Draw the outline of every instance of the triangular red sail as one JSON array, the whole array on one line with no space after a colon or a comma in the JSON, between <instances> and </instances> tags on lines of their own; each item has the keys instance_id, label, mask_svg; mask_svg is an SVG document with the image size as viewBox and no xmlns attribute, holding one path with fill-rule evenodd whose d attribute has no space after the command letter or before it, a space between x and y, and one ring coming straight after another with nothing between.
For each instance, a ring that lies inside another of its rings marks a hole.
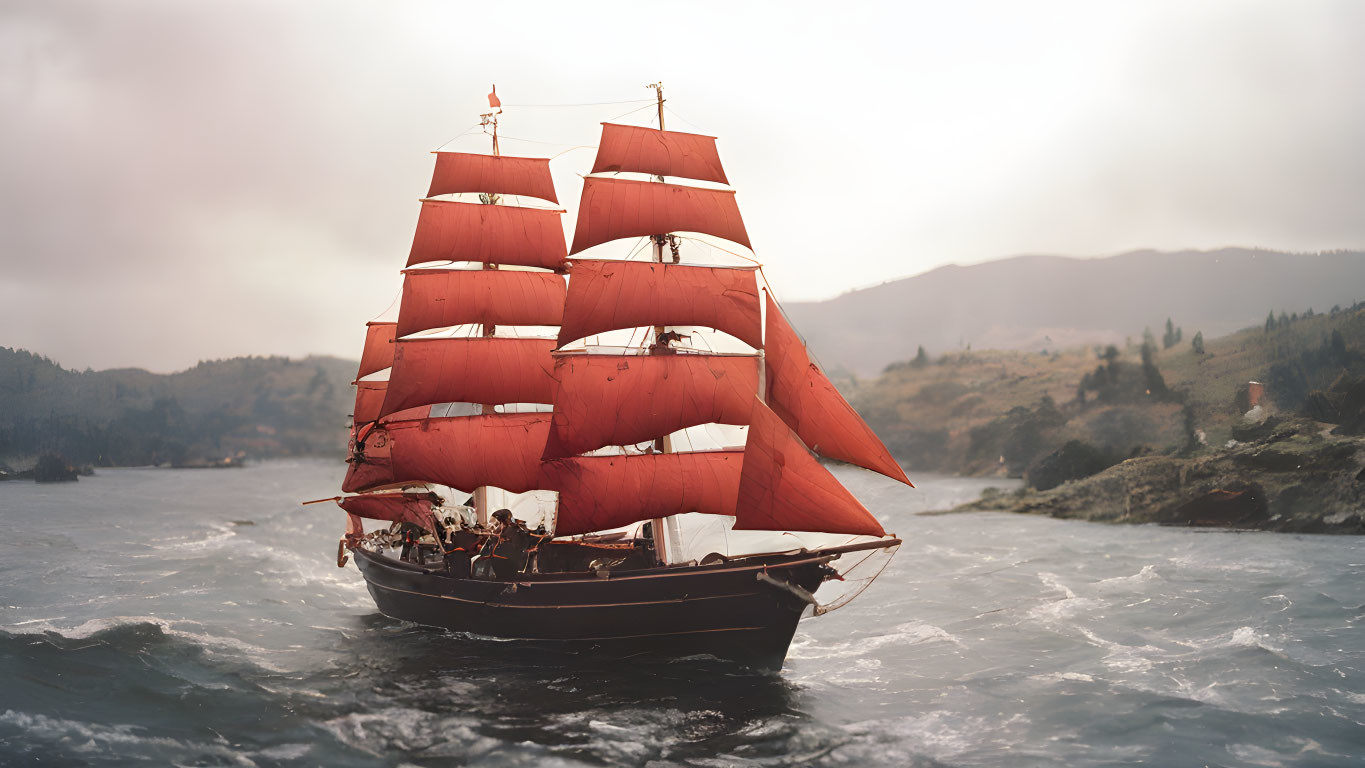
<instances>
[{"instance_id":1,"label":"triangular red sail","mask_svg":"<svg viewBox=\"0 0 1365 768\"><path fill-rule=\"evenodd\" d=\"M553 403L555 382L552 376L554 340L533 338L477 337L473 338L421 338L396 341L394 362L380 416L417 406L451 402L465 402L492 405L508 403Z\"/></svg>"},{"instance_id":2,"label":"triangular red sail","mask_svg":"<svg viewBox=\"0 0 1365 768\"><path fill-rule=\"evenodd\" d=\"M592 173L613 172L637 172L663 176L680 177L728 184L715 145L715 137L636 126L603 123L603 130Z\"/></svg>"},{"instance_id":3,"label":"triangular red sail","mask_svg":"<svg viewBox=\"0 0 1365 768\"><path fill-rule=\"evenodd\" d=\"M394 352L392 343L395 338L395 324L391 322L371 322L367 324L365 342L357 375L357 379L391 366Z\"/></svg>"},{"instance_id":4,"label":"triangular red sail","mask_svg":"<svg viewBox=\"0 0 1365 768\"><path fill-rule=\"evenodd\" d=\"M559 275L541 272L501 270L416 269L406 271L397 326L397 337L422 331L471 323L522 326L557 326L561 321L566 292L565 279Z\"/></svg>"},{"instance_id":5,"label":"triangular red sail","mask_svg":"<svg viewBox=\"0 0 1365 768\"><path fill-rule=\"evenodd\" d=\"M594 260L576 260L570 270L570 284L558 341L562 344L611 330L646 326L691 325L710 327L727 333L756 348L762 347L760 310L754 268L707 267L649 262Z\"/></svg>"},{"instance_id":6,"label":"triangular red sail","mask_svg":"<svg viewBox=\"0 0 1365 768\"><path fill-rule=\"evenodd\" d=\"M432 493L381 493L343 497L337 501L338 505L352 516L361 518L399 522L410 522L430 530L432 526L431 511L438 498Z\"/></svg>"},{"instance_id":7,"label":"triangular red sail","mask_svg":"<svg viewBox=\"0 0 1365 768\"><path fill-rule=\"evenodd\" d=\"M563 229L560 220L561 211L499 205L423 200L411 251L406 266L439 261L465 261L561 269L566 257Z\"/></svg>"},{"instance_id":8,"label":"triangular red sail","mask_svg":"<svg viewBox=\"0 0 1365 768\"><path fill-rule=\"evenodd\" d=\"M815 452L825 457L854 464L878 472L908 485L912 485L903 470L871 429L841 395L821 370L810 359L806 348L772 299L767 297L765 366L766 370L766 401L773 411Z\"/></svg>"},{"instance_id":9,"label":"triangular red sail","mask_svg":"<svg viewBox=\"0 0 1365 768\"><path fill-rule=\"evenodd\" d=\"M481 486L492 486L519 493L545 487L540 479L541 455L549 429L550 414L494 414L472 416L423 419L382 423L364 438L363 460L352 459L341 490L349 493L398 484L431 482L469 491Z\"/></svg>"},{"instance_id":10,"label":"triangular red sail","mask_svg":"<svg viewBox=\"0 0 1365 768\"><path fill-rule=\"evenodd\" d=\"M734 515L743 455L740 451L713 451L709 452L583 457L547 462L544 466L545 486L560 493L555 535L574 535L616 527L643 520L690 512Z\"/></svg>"},{"instance_id":11,"label":"triangular red sail","mask_svg":"<svg viewBox=\"0 0 1365 768\"><path fill-rule=\"evenodd\" d=\"M780 418L755 398L744 456L743 470L736 506L735 530L788 530L876 536L886 535L880 524L812 455Z\"/></svg>"},{"instance_id":12,"label":"triangular red sail","mask_svg":"<svg viewBox=\"0 0 1365 768\"><path fill-rule=\"evenodd\" d=\"M547 158L532 158L449 152L436 152L437 159L428 196L473 192L530 196L558 204Z\"/></svg>"},{"instance_id":13,"label":"triangular red sail","mask_svg":"<svg viewBox=\"0 0 1365 768\"><path fill-rule=\"evenodd\" d=\"M756 357L677 354L623 356L586 354L558 356L553 373L558 382L551 431L543 456L547 459L568 457L610 445L630 445L657 438L677 430L706 423L747 424L751 404L758 387L758 362Z\"/></svg>"},{"instance_id":14,"label":"triangular red sail","mask_svg":"<svg viewBox=\"0 0 1365 768\"><path fill-rule=\"evenodd\" d=\"M661 183L621 179L589 177L585 179L571 253L576 253L599 244L622 238L681 232L698 232L716 236L752 248L732 190L717 190Z\"/></svg>"}]
</instances>

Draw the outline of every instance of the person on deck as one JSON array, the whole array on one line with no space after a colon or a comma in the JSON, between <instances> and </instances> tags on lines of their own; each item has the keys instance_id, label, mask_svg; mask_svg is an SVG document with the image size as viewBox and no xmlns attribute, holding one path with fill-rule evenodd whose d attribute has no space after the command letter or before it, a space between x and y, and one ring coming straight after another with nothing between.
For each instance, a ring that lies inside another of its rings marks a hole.
<instances>
[{"instance_id":1,"label":"person on deck","mask_svg":"<svg viewBox=\"0 0 1365 768\"><path fill-rule=\"evenodd\" d=\"M454 577L465 579L471 578L471 559L478 550L481 537L476 532L469 530L461 522L457 528L454 519L447 518L446 522L449 527L442 528L438 520L438 540L441 544L446 571Z\"/></svg>"},{"instance_id":2,"label":"person on deck","mask_svg":"<svg viewBox=\"0 0 1365 768\"><path fill-rule=\"evenodd\" d=\"M521 523L513 517L509 509L500 509L493 513L493 518L498 524L495 546L489 556L494 577L498 579L511 579L524 568L531 535Z\"/></svg>"}]
</instances>

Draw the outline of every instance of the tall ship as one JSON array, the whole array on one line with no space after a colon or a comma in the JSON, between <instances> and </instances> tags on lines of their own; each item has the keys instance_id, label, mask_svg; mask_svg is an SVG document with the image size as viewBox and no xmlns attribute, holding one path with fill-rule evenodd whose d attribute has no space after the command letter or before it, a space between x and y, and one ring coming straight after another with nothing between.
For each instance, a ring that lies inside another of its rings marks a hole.
<instances>
[{"instance_id":1,"label":"tall ship","mask_svg":"<svg viewBox=\"0 0 1365 768\"><path fill-rule=\"evenodd\" d=\"M571 246L566 240L549 158L504 155L499 145L500 104L494 91L481 133L492 137L488 153L437 151L431 185L421 205L396 314L368 323L358 376L347 471L337 503L348 514L337 565L353 557L380 612L391 617L483 637L518 639L611 654L711 655L765 668L781 668L801 616L823 614L855 597L875 578L900 543L820 462L824 459L856 465L910 485L905 473L815 362L767 288L712 136L666 130L663 85L653 84L658 127L606 122L583 187Z\"/></svg>"}]
</instances>

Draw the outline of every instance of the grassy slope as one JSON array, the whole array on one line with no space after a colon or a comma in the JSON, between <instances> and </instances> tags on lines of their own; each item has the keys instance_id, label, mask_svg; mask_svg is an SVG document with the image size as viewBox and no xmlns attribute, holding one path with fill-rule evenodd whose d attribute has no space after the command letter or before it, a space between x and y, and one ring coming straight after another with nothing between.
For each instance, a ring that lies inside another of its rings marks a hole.
<instances>
[{"instance_id":1,"label":"grassy slope","mask_svg":"<svg viewBox=\"0 0 1365 768\"><path fill-rule=\"evenodd\" d=\"M875 380L845 384L851 400L896 455L914 468L975 474L1018 474L1019 466L1000 462L1001 440L989 440L992 422L1000 426L1011 409L1035 409L1046 395L1054 400L1066 424L1044 430L1043 441L1053 446L1075 437L1125 455L1140 446L1156 452L1170 452L1185 445L1184 415L1179 403L1151 401L1081 406L1074 401L1081 378L1101 364L1091 349L1046 354L1003 351L978 351L946 356L921 368L902 364L891 367ZM1250 380L1266 381L1274 364L1292 364L1304 350L1319 348L1334 329L1340 331L1351 351L1365 349L1365 309L1304 318L1268 335L1259 327L1205 342L1206 354L1196 355L1189 344L1195 330L1187 329L1183 342L1158 354L1156 362L1169 387L1183 395L1193 414L1195 428L1206 433L1209 445L1223 445L1239 415L1235 406L1237 389ZM1326 388L1339 371L1324 370L1311 377L1313 388ZM1140 364L1137 346L1124 350L1121 360L1131 373ZM1273 402L1277 392L1270 386L1266 392Z\"/></svg>"}]
</instances>

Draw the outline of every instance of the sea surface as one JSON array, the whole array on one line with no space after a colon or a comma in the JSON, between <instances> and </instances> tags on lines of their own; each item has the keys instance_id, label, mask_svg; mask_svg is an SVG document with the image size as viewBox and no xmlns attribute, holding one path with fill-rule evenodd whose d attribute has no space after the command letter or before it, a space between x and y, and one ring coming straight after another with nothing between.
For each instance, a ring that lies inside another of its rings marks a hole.
<instances>
[{"instance_id":1,"label":"sea surface","mask_svg":"<svg viewBox=\"0 0 1365 768\"><path fill-rule=\"evenodd\" d=\"M333 505L298 506L300 500L333 495L343 468L324 462L275 462L238 470L104 470L75 484L0 483L0 765L909 766L1340 766L1365 764L1365 539L1108 525L999 514L917 516L976 497L991 481L919 476L916 491L852 469L838 474L906 543L878 581L848 607L801 623L785 671L765 675L708 659L647 663L542 655L514 643L478 640L384 618L376 612L356 568L334 565L343 516Z\"/></svg>"}]
</instances>

